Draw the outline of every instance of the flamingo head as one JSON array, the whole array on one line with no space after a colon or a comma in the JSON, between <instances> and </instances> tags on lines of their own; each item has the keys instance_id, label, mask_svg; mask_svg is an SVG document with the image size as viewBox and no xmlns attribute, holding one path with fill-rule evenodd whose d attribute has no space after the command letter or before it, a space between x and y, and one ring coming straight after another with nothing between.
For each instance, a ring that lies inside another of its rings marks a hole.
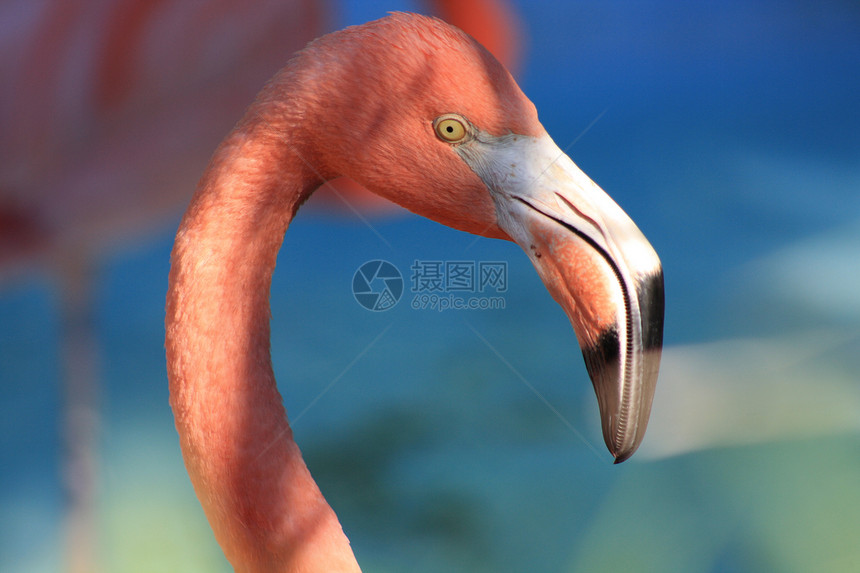
<instances>
[{"instance_id":1,"label":"flamingo head","mask_svg":"<svg viewBox=\"0 0 860 573\"><path fill-rule=\"evenodd\" d=\"M321 104L307 107L294 122L302 129L314 129L304 140L317 142L301 150L316 165L322 179L344 174L408 209L452 227L487 236L513 240L525 250L552 296L563 307L573 326L597 395L605 443L618 463L628 458L641 444L650 413L662 349L663 313L663 274L658 256L635 224L607 194L586 176L549 136L539 122L535 108L502 65L469 36L438 20L414 15L398 14L327 36L311 44L297 59L314 56L304 70L302 97Z\"/></svg>"}]
</instances>

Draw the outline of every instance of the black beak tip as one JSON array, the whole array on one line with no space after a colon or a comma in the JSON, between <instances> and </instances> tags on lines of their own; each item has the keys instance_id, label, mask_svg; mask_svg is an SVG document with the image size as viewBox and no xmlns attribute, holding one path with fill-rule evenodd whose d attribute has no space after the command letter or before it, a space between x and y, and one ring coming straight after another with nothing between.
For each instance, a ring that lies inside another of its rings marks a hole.
<instances>
[{"instance_id":1,"label":"black beak tip","mask_svg":"<svg viewBox=\"0 0 860 573\"><path fill-rule=\"evenodd\" d=\"M635 453L643 439L651 409L662 350L664 307L663 276L661 271L641 279L636 289L640 320L637 329L626 331L639 333L634 338L628 333L628 340L634 340L632 352L627 346L627 360L622 362L622 354L625 350L619 339L619 327L624 329L624 323L605 329L594 343L582 349L587 369L592 381L600 410L603 434L606 445L618 465L627 460ZM622 363L634 363L639 365L630 373L622 372Z\"/></svg>"}]
</instances>

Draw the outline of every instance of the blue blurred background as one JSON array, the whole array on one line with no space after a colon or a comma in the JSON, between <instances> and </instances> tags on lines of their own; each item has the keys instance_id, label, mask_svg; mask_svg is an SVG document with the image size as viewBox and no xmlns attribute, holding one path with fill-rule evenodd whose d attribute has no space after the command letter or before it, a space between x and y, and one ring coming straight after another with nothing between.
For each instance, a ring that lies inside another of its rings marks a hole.
<instances>
[{"instance_id":1,"label":"blue blurred background","mask_svg":"<svg viewBox=\"0 0 860 573\"><path fill-rule=\"evenodd\" d=\"M364 571L847 571L860 569L860 191L860 4L849 0L684 2L523 1L512 2L523 24L525 51L518 79L554 140L634 218L663 259L667 288L666 347L649 433L634 459L614 467L601 439L596 403L571 327L516 245L470 236L409 215L369 219L301 212L286 237L273 284L273 359L281 389L307 462L347 532ZM168 230L104 260L97 284L97 329L103 378L98 510L100 559L106 571L228 571L184 472L168 402L163 347L163 307L172 238ZM38 277L4 284L0 297L0 565L4 571L61 571L60 372L56 290ZM409 294L391 311L371 313L356 303L350 289L354 270L372 258L389 260L407 277L413 260L506 261L509 267L505 309L437 312L410 308ZM349 1L335 4L334 28L417 7L408 1Z\"/></svg>"}]
</instances>

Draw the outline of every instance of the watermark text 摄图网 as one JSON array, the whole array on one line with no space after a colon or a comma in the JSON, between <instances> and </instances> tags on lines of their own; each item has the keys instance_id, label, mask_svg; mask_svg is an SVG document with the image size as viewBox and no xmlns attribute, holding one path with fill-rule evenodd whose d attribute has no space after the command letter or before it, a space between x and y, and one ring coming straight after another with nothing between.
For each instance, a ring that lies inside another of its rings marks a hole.
<instances>
[{"instance_id":1,"label":"watermark text \u6444\u56fe\u7f51","mask_svg":"<svg viewBox=\"0 0 860 573\"><path fill-rule=\"evenodd\" d=\"M411 295L411 308L418 310L496 310L506 308L504 294L508 287L508 267L506 261L448 260L416 260L410 266L409 284ZM399 301L405 289L403 276L395 265L387 261L373 260L365 263L358 268L353 276L352 289L356 301L368 310L381 311L393 308Z\"/></svg>"},{"instance_id":2,"label":"watermark text \u6444\u56fe\u7f51","mask_svg":"<svg viewBox=\"0 0 860 573\"><path fill-rule=\"evenodd\" d=\"M505 298L499 294L506 292L508 287L508 270L506 261L444 260L415 260L410 268L411 276L412 308L418 310L496 310L505 308Z\"/></svg>"}]
</instances>

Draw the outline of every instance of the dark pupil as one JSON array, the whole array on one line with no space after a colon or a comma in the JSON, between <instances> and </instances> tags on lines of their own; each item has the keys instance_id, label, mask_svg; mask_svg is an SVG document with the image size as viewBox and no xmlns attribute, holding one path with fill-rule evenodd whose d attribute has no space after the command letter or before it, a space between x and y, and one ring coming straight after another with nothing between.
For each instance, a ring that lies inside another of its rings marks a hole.
<instances>
[{"instance_id":1,"label":"dark pupil","mask_svg":"<svg viewBox=\"0 0 860 573\"><path fill-rule=\"evenodd\" d=\"M452 133L454 131L452 126L448 126L446 129L446 130L448 133Z\"/></svg>"}]
</instances>

